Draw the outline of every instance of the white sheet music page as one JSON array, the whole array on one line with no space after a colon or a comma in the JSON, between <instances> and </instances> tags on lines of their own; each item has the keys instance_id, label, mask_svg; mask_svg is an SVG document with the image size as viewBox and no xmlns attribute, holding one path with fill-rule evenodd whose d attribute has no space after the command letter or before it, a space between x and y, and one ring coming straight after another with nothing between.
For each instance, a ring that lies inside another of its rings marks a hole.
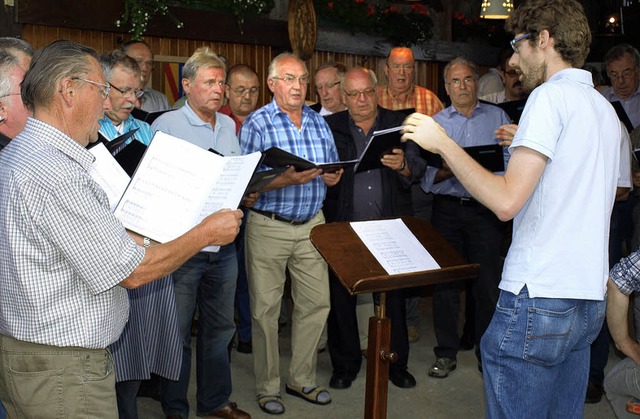
<instances>
[{"instance_id":1,"label":"white sheet music page","mask_svg":"<svg viewBox=\"0 0 640 419\"><path fill-rule=\"evenodd\" d=\"M205 216L222 208L234 209L238 207L244 191L261 157L260 153L243 156L223 157L210 152L188 142L161 132L156 133L121 200L116 209L115 214L128 229L162 243L175 239L199 223Z\"/></svg>"},{"instance_id":2,"label":"white sheet music page","mask_svg":"<svg viewBox=\"0 0 640 419\"><path fill-rule=\"evenodd\" d=\"M379 220L356 222L351 222L350 225L365 245L389 275L440 269L440 266L413 234L400 218L390 220Z\"/></svg>"},{"instance_id":3,"label":"white sheet music page","mask_svg":"<svg viewBox=\"0 0 640 419\"><path fill-rule=\"evenodd\" d=\"M101 143L96 145L89 150L94 155L95 160L91 166L89 172L94 181L100 185L107 195L112 212L116 206L130 182L130 178L128 175L106 148L104 144Z\"/></svg>"}]
</instances>

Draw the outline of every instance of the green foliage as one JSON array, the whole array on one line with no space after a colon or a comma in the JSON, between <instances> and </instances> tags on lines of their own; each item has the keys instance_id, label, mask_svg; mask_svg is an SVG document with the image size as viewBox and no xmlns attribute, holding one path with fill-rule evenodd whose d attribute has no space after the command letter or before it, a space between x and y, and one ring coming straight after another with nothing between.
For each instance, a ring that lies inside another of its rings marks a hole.
<instances>
[{"instance_id":1,"label":"green foliage","mask_svg":"<svg viewBox=\"0 0 640 419\"><path fill-rule=\"evenodd\" d=\"M422 4L402 5L395 4L391 1L375 0L314 0L315 8L318 16L336 26L354 33L358 32L373 35L381 35L390 39L397 44L409 46L425 42L432 38L433 22L428 8Z\"/></svg>"}]
</instances>

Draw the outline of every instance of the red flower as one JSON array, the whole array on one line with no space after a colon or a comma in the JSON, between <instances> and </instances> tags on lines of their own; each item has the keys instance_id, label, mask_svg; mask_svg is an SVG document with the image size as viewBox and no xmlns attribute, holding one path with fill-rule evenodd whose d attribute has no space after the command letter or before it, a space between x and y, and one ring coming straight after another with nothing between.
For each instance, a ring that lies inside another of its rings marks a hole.
<instances>
[{"instance_id":1,"label":"red flower","mask_svg":"<svg viewBox=\"0 0 640 419\"><path fill-rule=\"evenodd\" d=\"M399 11L398 7L394 5L389 8L389 11L393 13L397 13Z\"/></svg>"},{"instance_id":2,"label":"red flower","mask_svg":"<svg viewBox=\"0 0 640 419\"><path fill-rule=\"evenodd\" d=\"M373 16L375 12L375 8L371 5L367 5L367 13L369 16Z\"/></svg>"},{"instance_id":3,"label":"red flower","mask_svg":"<svg viewBox=\"0 0 640 419\"><path fill-rule=\"evenodd\" d=\"M328 9L331 10L332 10L334 3L332 2L328 2L327 5Z\"/></svg>"},{"instance_id":4,"label":"red flower","mask_svg":"<svg viewBox=\"0 0 640 419\"><path fill-rule=\"evenodd\" d=\"M361 4L359 3L364 3L365 0L353 0L356 2L354 3Z\"/></svg>"},{"instance_id":5,"label":"red flower","mask_svg":"<svg viewBox=\"0 0 640 419\"><path fill-rule=\"evenodd\" d=\"M464 18L464 14L460 12L454 12L453 14L453 18L456 20L463 20Z\"/></svg>"}]
</instances>

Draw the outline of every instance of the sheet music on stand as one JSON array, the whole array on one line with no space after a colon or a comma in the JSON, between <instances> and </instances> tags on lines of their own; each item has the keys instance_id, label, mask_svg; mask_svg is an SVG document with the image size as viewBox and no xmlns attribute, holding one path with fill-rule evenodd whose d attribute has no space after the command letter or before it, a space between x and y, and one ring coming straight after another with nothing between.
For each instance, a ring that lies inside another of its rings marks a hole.
<instances>
[{"instance_id":1,"label":"sheet music on stand","mask_svg":"<svg viewBox=\"0 0 640 419\"><path fill-rule=\"evenodd\" d=\"M441 267L419 241L400 218L396 219L350 222L351 227L380 264L390 275L440 269Z\"/></svg>"}]
</instances>

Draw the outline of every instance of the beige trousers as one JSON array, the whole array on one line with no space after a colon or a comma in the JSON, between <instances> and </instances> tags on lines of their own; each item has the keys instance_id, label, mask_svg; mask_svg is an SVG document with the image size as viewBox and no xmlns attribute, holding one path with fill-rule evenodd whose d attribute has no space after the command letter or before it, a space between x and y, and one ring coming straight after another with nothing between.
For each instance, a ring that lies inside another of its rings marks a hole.
<instances>
[{"instance_id":1,"label":"beige trousers","mask_svg":"<svg viewBox=\"0 0 640 419\"><path fill-rule=\"evenodd\" d=\"M326 222L321 211L304 225L295 226L249 211L247 219L245 242L246 266L249 286L252 321L253 358L257 394L268 394L281 392L278 339L278 321L285 283L285 268L289 269L291 280L291 294L293 299L291 348L292 352L287 383L293 386L316 386L316 376L317 346L328 315L330 302L327 265L310 241L309 236L312 227Z\"/></svg>"}]
</instances>

